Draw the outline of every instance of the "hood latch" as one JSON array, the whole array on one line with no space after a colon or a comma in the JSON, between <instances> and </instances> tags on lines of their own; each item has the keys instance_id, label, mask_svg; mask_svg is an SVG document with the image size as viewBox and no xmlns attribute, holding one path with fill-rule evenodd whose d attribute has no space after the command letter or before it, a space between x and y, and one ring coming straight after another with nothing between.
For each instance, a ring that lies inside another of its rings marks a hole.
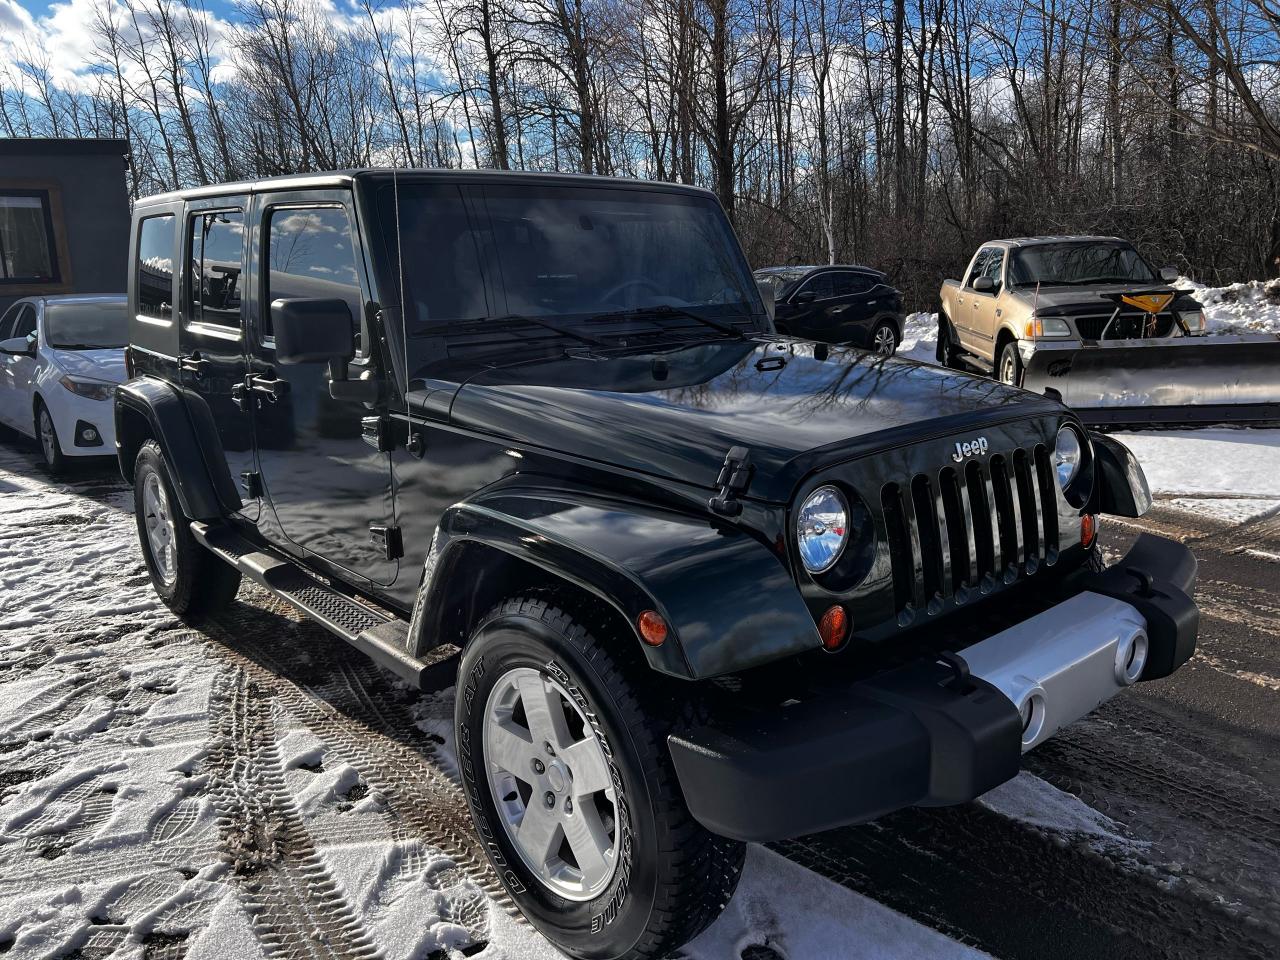
<instances>
[{"instance_id":1,"label":"hood latch","mask_svg":"<svg viewBox=\"0 0 1280 960\"><path fill-rule=\"evenodd\" d=\"M749 460L749 449L742 446L734 446L728 452L716 481L717 494L709 500L709 506L712 511L723 516L738 516L742 511L743 507L739 497L747 491L754 470Z\"/></svg>"}]
</instances>

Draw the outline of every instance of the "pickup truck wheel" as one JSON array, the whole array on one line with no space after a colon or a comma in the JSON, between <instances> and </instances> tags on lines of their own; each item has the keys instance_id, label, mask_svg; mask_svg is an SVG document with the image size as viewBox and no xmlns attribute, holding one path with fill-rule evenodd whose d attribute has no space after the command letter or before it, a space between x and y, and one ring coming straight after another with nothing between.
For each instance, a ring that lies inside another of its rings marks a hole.
<instances>
[{"instance_id":1,"label":"pickup truck wheel","mask_svg":"<svg viewBox=\"0 0 1280 960\"><path fill-rule=\"evenodd\" d=\"M1001 352L998 370L999 381L1008 385L1020 386L1022 379L1022 363L1016 342L1007 343Z\"/></svg>"},{"instance_id":2,"label":"pickup truck wheel","mask_svg":"<svg viewBox=\"0 0 1280 960\"><path fill-rule=\"evenodd\" d=\"M715 920L737 886L745 849L742 844L710 834L691 818L678 786L665 739L686 708L631 650L636 638L616 635L606 626L593 633L579 620L542 598L526 597L505 601L487 615L470 638L462 658L455 719L459 764L473 820L503 885L532 924L569 955L580 958L641 960L666 956Z\"/></svg>"},{"instance_id":3,"label":"pickup truck wheel","mask_svg":"<svg viewBox=\"0 0 1280 960\"><path fill-rule=\"evenodd\" d=\"M188 519L182 514L161 449L155 441L146 441L140 450L136 461L134 478L135 514L143 557L155 590L165 604L176 614L190 619L213 613L227 606L234 599L241 581L240 572L215 556L199 544L191 533Z\"/></svg>"}]
</instances>

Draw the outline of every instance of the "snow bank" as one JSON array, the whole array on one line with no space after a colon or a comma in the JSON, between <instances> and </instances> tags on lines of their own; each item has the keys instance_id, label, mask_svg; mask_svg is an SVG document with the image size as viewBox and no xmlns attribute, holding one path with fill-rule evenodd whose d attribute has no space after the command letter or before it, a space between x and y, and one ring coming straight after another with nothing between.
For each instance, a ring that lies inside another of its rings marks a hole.
<instances>
[{"instance_id":1,"label":"snow bank","mask_svg":"<svg viewBox=\"0 0 1280 960\"><path fill-rule=\"evenodd\" d=\"M1207 331L1212 334L1247 333L1280 333L1280 279L1241 282L1219 287L1210 287L1182 277L1174 285L1192 294L1205 308Z\"/></svg>"},{"instance_id":2,"label":"snow bank","mask_svg":"<svg viewBox=\"0 0 1280 960\"><path fill-rule=\"evenodd\" d=\"M1240 429L1222 428L1184 431L1149 431L1117 435L1133 452L1142 465L1153 493L1157 495L1228 495L1234 498L1275 500L1280 494L1280 430Z\"/></svg>"}]
</instances>

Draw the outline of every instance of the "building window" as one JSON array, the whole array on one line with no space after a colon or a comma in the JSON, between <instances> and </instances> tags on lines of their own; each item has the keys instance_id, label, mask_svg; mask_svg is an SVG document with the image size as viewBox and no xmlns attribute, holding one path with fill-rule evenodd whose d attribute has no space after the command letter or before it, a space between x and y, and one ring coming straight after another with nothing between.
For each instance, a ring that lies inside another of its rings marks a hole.
<instances>
[{"instance_id":1,"label":"building window","mask_svg":"<svg viewBox=\"0 0 1280 960\"><path fill-rule=\"evenodd\" d=\"M60 282L60 276L48 190L32 190L2 189L0 193L0 284L52 284Z\"/></svg>"}]
</instances>

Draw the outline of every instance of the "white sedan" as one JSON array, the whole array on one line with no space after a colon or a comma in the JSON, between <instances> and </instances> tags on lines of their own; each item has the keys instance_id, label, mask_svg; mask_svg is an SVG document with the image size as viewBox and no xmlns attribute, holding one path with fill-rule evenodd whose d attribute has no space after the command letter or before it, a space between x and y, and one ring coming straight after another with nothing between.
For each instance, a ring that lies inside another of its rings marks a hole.
<instances>
[{"instance_id":1,"label":"white sedan","mask_svg":"<svg viewBox=\"0 0 1280 960\"><path fill-rule=\"evenodd\" d=\"M127 302L124 296L84 295L23 298L15 303L0 318L0 423L38 440L48 469L55 473L63 468L68 457L114 455L113 399L115 386L126 379L124 349L127 342Z\"/></svg>"}]
</instances>

